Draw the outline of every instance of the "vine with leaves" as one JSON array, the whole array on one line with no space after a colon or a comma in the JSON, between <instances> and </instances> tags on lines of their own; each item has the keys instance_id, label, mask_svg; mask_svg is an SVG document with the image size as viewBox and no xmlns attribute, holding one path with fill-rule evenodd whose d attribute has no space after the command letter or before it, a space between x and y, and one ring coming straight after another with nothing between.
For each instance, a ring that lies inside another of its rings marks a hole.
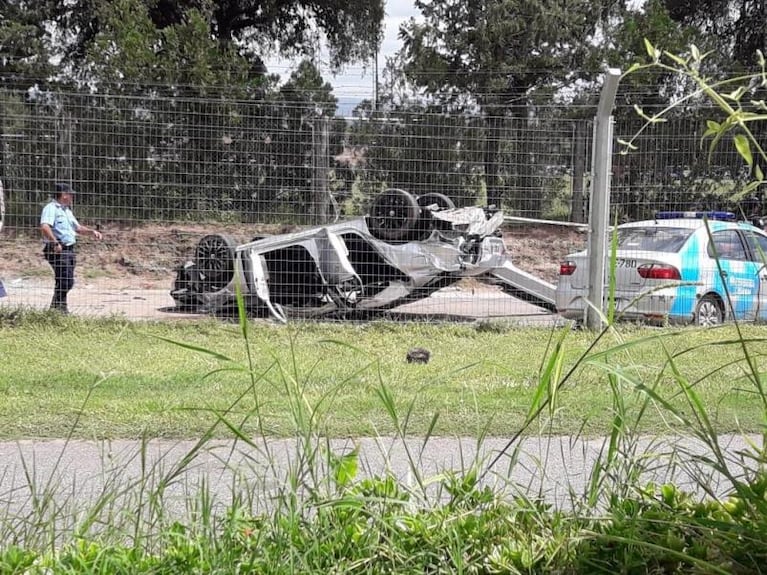
<instances>
[{"instance_id":1,"label":"vine with leaves","mask_svg":"<svg viewBox=\"0 0 767 575\"><path fill-rule=\"evenodd\" d=\"M674 101L657 113L648 116L638 104L634 106L635 111L646 122L630 140L619 139L618 143L622 146L621 155L637 149L636 141L639 136L653 125L667 121L666 117L672 110L702 97L708 99L723 114L720 120L709 119L701 142L702 146L708 145L708 158L710 163L714 150L729 136L733 145L748 167L751 174L750 181L733 196L733 200L743 198L761 186L765 178L763 166L767 166L767 153L751 127L756 123L767 120L767 104L764 99L747 98L758 91L767 88L767 76L764 53L757 49L758 71L720 80L713 80L701 73L701 65L710 53L703 53L694 45L690 46L689 54L682 56L658 48L645 38L644 43L650 62L634 63L622 76L649 70L659 70L691 79L695 89Z\"/></svg>"}]
</instances>

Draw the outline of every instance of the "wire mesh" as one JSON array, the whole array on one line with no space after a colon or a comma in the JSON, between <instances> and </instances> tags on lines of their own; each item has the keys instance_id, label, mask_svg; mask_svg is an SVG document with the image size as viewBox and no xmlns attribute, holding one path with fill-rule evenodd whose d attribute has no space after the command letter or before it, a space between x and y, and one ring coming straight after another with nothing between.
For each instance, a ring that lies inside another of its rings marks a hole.
<instances>
[{"instance_id":1,"label":"wire mesh","mask_svg":"<svg viewBox=\"0 0 767 575\"><path fill-rule=\"evenodd\" d=\"M440 193L459 207L492 206L517 219L503 226L503 238L513 263L552 284L557 281L560 258L583 245L585 233L525 222L532 219L580 223L588 220L593 115L587 106L569 112L566 105L532 113L528 107L507 108L495 115L453 113L421 106L402 111L360 106L352 117L339 117L324 104L299 102L157 94L137 96L106 94L7 90L0 93L0 132L2 139L2 178L6 192L5 228L0 240L4 269L0 271L10 294L0 304L47 306L53 277L42 256L38 229L41 210L50 199L55 182L70 182L76 190L74 211L80 222L105 232L103 243L84 237L79 243L77 285L70 295L73 309L82 313L122 313L134 317L162 317L161 309L179 308L169 294L179 281L179 268L196 258L201 239L212 234L226 237L232 253L255 239L286 233L301 234L316 227L364 218L384 190L399 189L417 198ZM703 121L698 117L684 117L642 133L635 142L639 150L622 156L617 146L613 157L612 214L620 221L641 219L660 209L710 208L724 202L748 176L734 152L719 151L710 158L700 143ZM491 282L469 277L435 277L446 285L439 290L412 290L411 296L426 295L420 302L399 301L388 313L459 317L540 317L542 310L521 305ZM301 293L322 290L328 270L305 265L307 257L316 262L319 256L307 249L280 252L304 264L272 263L272 276L294 271L280 281L296 283ZM617 109L615 135L626 140L642 127L628 110ZM322 309L334 300L327 293L317 294L312 307ZM396 274L391 270L374 281L394 283ZM393 257L366 252L368 259Z\"/></svg>"},{"instance_id":2,"label":"wire mesh","mask_svg":"<svg viewBox=\"0 0 767 575\"><path fill-rule=\"evenodd\" d=\"M619 224L614 237L615 259L606 280L604 311L626 319L665 324L671 322L711 325L733 318L748 321L767 319L761 243L767 245L767 236L743 223L756 223L760 228L764 204L763 190L748 186L755 178L734 145L728 140L716 141L706 137L707 120L715 120L718 110L702 107L680 115L669 114L664 122L648 125L629 108L616 108L616 143L612 159L610 218L612 223ZM568 255L561 266L556 306L569 318L582 319L588 289L588 261L583 252ZM621 154L621 143L630 140L635 149Z\"/></svg>"}]
</instances>

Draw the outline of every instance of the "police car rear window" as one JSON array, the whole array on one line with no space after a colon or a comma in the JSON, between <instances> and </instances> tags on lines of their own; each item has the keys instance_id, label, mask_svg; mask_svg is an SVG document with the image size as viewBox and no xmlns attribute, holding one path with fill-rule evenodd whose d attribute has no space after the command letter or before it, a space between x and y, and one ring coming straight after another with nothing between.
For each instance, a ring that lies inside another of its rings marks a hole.
<instances>
[{"instance_id":1,"label":"police car rear window","mask_svg":"<svg viewBox=\"0 0 767 575\"><path fill-rule=\"evenodd\" d=\"M693 232L694 230L686 228L678 228L653 226L651 227L644 227L624 228L618 230L618 249L647 251L670 252L678 252Z\"/></svg>"}]
</instances>

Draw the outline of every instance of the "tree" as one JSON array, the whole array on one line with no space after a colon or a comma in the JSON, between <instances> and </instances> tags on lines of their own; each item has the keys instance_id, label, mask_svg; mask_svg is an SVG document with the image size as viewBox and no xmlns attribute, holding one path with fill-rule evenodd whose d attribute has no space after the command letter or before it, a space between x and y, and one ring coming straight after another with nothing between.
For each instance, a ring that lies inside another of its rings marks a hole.
<instances>
[{"instance_id":1,"label":"tree","mask_svg":"<svg viewBox=\"0 0 767 575\"><path fill-rule=\"evenodd\" d=\"M699 29L707 35L719 50L719 56L731 59L732 63L741 68L751 68L756 62L756 53L758 49L763 53L767 52L767 30L764 25L767 17L767 0L662 0L671 18L676 21Z\"/></svg>"},{"instance_id":2,"label":"tree","mask_svg":"<svg viewBox=\"0 0 767 575\"><path fill-rule=\"evenodd\" d=\"M706 58L697 64L712 72L712 76L720 76L724 73L751 73L767 53L767 29L764 24L767 17L767 0L663 0L671 18L685 25L694 27L708 38L707 42L698 44L699 51L706 54ZM757 101L763 101L767 96L767 87L758 83L752 97ZM763 123L753 128L756 136L762 142L767 141L767 129Z\"/></svg>"},{"instance_id":3,"label":"tree","mask_svg":"<svg viewBox=\"0 0 767 575\"><path fill-rule=\"evenodd\" d=\"M473 2L458 0L416 0L415 5L422 13L423 21L412 19L401 28L406 76L428 94L439 94L445 100L457 102L469 94L485 118L485 142L484 161L489 203L501 206L504 198L501 189L503 175L499 168L499 155L502 151L503 117L516 105L525 110L531 90L566 74L583 62L605 10L603 3L586 0L480 0ZM509 174L511 186L519 174ZM524 161L514 163L521 167L528 164Z\"/></svg>"},{"instance_id":4,"label":"tree","mask_svg":"<svg viewBox=\"0 0 767 575\"><path fill-rule=\"evenodd\" d=\"M195 92L200 93L206 87L227 86L230 91L247 83L249 66L246 60L232 49L222 52L217 42L209 34L210 15L195 8L190 8L177 23L160 29L156 28L144 0L117 0L98 6L100 26L85 54L80 69L88 82L109 84L111 88L129 89L133 86L150 85L154 91L160 83L177 93L187 87L194 87Z\"/></svg>"},{"instance_id":5,"label":"tree","mask_svg":"<svg viewBox=\"0 0 767 575\"><path fill-rule=\"evenodd\" d=\"M332 66L337 69L350 62L368 60L377 48L384 14L383 0L329 0L322 2L314 0L294 1L286 0L140 0L154 27L160 31L183 24L191 11L207 15L208 35L215 40L220 53L228 53L233 50L250 61L252 73L264 73L263 57L273 51L289 57L313 55L322 37L326 40ZM108 0L75 0L59 3L51 12L51 18L60 28L72 31L66 50L67 60L71 63L81 62L107 24L104 15L104 7L112 3Z\"/></svg>"},{"instance_id":6,"label":"tree","mask_svg":"<svg viewBox=\"0 0 767 575\"><path fill-rule=\"evenodd\" d=\"M48 47L51 41L50 35L44 25L45 2L29 3L22 0L0 0L0 71L0 77L5 88L13 88L19 80L23 80L27 88L29 84L28 79L41 79L47 77L52 68L49 59L50 54Z\"/></svg>"},{"instance_id":7,"label":"tree","mask_svg":"<svg viewBox=\"0 0 767 575\"><path fill-rule=\"evenodd\" d=\"M267 193L274 197L282 198L284 205L293 206L298 217L309 216L308 221L315 223L324 223L329 219L331 198L328 179L329 169L328 158L340 152L339 142L335 142L336 147L331 150L331 125L337 105L337 98L333 95L332 86L322 78L321 73L311 61L303 60L275 96L274 115L269 119L272 127L268 136L267 155ZM342 129L337 129L335 133L343 133Z\"/></svg>"},{"instance_id":8,"label":"tree","mask_svg":"<svg viewBox=\"0 0 767 575\"><path fill-rule=\"evenodd\" d=\"M639 129L642 121L632 106L637 105L648 115L664 109L689 88L688 82L678 75L659 69L645 69L627 74L629 64L646 58L646 40L672 53L680 53L691 44L699 44L703 48L709 39L693 27L685 26L671 18L663 0L648 0L640 6L636 4L615 8L605 23L605 37L609 40L593 52L594 66L602 61L623 71L614 113L617 138L625 138ZM686 120L679 119L671 125L643 136L642 148L655 151L652 155L630 154L615 156L613 160L612 181L612 201L618 217L633 220L645 218L647 206L660 204L664 195L671 204L681 195L677 191L692 191L702 168L696 165L689 148L679 145L674 130L679 130L696 110L680 107L670 116L685 116ZM588 97L593 98L600 91L593 86Z\"/></svg>"},{"instance_id":9,"label":"tree","mask_svg":"<svg viewBox=\"0 0 767 575\"><path fill-rule=\"evenodd\" d=\"M701 122L712 113L703 94L694 95L697 87L691 77L662 66L643 66L625 74L621 80L615 113L618 139L625 139L638 132L636 143L641 150L653 150L651 154L623 154L613 159L612 198L615 205L620 205L620 215L632 219L643 219L650 204L675 209L696 206L716 206L721 200L720 195L748 175L739 170L737 157L719 152L710 156L692 147L679 145L678 135L688 129L691 120ZM657 46L657 54L674 54L693 63L701 78L721 76L723 71L746 66L748 62L734 62L733 55L736 45L735 22L751 11L758 2L732 3L711 1L687 2L664 0L648 0L640 6L633 5L614 11L606 26L605 37L611 39L594 56L626 71L628 63L644 60L647 56L647 45ZM664 123L651 130L641 130L644 118L663 113ZM634 103L642 110L642 116L635 114ZM754 100L764 99L756 90ZM695 57L695 53L706 54L705 58ZM756 51L749 56L756 63Z\"/></svg>"},{"instance_id":10,"label":"tree","mask_svg":"<svg viewBox=\"0 0 767 575\"><path fill-rule=\"evenodd\" d=\"M459 205L475 203L482 187L477 183L477 172L481 171L483 147L482 120L475 115L441 113L438 108L411 101L393 102L386 96L375 108L371 102L364 102L354 111L357 118L351 123L345 159L351 171L367 198L373 197L386 188L401 188L417 195L438 192L448 195Z\"/></svg>"}]
</instances>

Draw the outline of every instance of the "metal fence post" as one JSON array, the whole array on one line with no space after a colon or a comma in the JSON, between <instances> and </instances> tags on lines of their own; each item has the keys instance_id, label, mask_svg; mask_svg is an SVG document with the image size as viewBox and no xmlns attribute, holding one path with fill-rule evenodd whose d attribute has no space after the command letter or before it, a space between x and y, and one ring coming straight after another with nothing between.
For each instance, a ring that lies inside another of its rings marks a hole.
<instances>
[{"instance_id":1,"label":"metal fence post","mask_svg":"<svg viewBox=\"0 0 767 575\"><path fill-rule=\"evenodd\" d=\"M2 181L0 178L0 230L1 232L4 224L5 209L4 196L4 190Z\"/></svg>"},{"instance_id":2,"label":"metal fence post","mask_svg":"<svg viewBox=\"0 0 767 575\"><path fill-rule=\"evenodd\" d=\"M594 124L593 165L590 199L588 251L589 255L589 286L588 301L591 305L586 308L585 324L589 329L597 330L602 328L602 318L596 310L603 310L604 302L604 288L606 243L609 220L610 190L610 178L612 162L613 109L621 70L610 68L606 73Z\"/></svg>"}]
</instances>

